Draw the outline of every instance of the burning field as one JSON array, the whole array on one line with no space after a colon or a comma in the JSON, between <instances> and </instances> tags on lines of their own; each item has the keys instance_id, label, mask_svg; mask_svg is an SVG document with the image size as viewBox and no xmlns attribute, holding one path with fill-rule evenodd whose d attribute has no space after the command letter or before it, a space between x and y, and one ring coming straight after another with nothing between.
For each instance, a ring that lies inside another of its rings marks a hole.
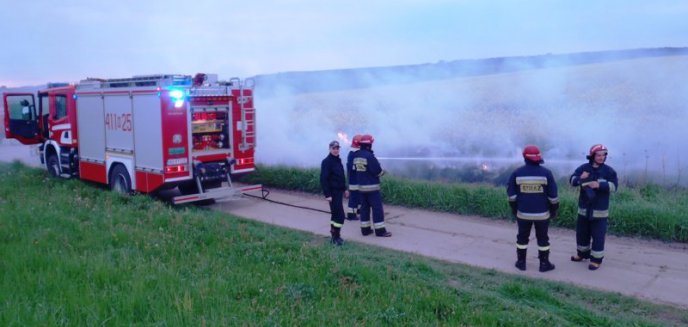
<instances>
[{"instance_id":1,"label":"burning field","mask_svg":"<svg viewBox=\"0 0 688 327\"><path fill-rule=\"evenodd\" d=\"M500 183L506 171L522 162L520 150L527 143L537 144L543 150L546 164L561 177L585 161L585 153L592 144L603 143L610 149L609 163L617 170L624 181L687 185L688 157L684 151L688 132L684 125L688 118L688 56L674 56L615 61L603 63L542 69L340 91L311 93L261 98L258 86L256 102L260 124L258 159L260 163L315 167L326 153L328 141L337 138L346 143L356 133L368 133L375 136L374 150L385 168L396 174L437 180Z\"/></svg>"}]
</instances>

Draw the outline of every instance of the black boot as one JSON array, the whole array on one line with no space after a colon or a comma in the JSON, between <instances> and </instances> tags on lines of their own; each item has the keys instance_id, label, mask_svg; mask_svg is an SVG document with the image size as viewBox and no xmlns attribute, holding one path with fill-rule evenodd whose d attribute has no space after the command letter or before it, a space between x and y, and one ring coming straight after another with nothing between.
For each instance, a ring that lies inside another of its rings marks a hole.
<instances>
[{"instance_id":1,"label":"black boot","mask_svg":"<svg viewBox=\"0 0 688 327\"><path fill-rule=\"evenodd\" d=\"M373 232L372 228L369 226L367 227L361 227L361 232L363 236L366 236L372 234Z\"/></svg>"},{"instance_id":2,"label":"black boot","mask_svg":"<svg viewBox=\"0 0 688 327\"><path fill-rule=\"evenodd\" d=\"M340 235L340 232L341 228L337 227L331 226L331 243L335 245L339 246L343 245L343 241L344 242Z\"/></svg>"},{"instance_id":3,"label":"black boot","mask_svg":"<svg viewBox=\"0 0 688 327\"><path fill-rule=\"evenodd\" d=\"M355 212L351 212L347 213L346 219L351 221L355 221L359 219L358 218Z\"/></svg>"},{"instance_id":4,"label":"black boot","mask_svg":"<svg viewBox=\"0 0 688 327\"><path fill-rule=\"evenodd\" d=\"M522 271L526 271L526 259L527 249L517 249L517 260L515 264L515 267Z\"/></svg>"},{"instance_id":5,"label":"black boot","mask_svg":"<svg viewBox=\"0 0 688 327\"><path fill-rule=\"evenodd\" d=\"M571 261L578 262L580 262L584 260L590 259L590 251L587 251L583 252L579 250L577 250L577 255L571 256Z\"/></svg>"},{"instance_id":6,"label":"black boot","mask_svg":"<svg viewBox=\"0 0 688 327\"><path fill-rule=\"evenodd\" d=\"M391 237L392 235L392 233L386 230L386 228L382 227L384 228L375 229L375 235L379 237Z\"/></svg>"},{"instance_id":7,"label":"black boot","mask_svg":"<svg viewBox=\"0 0 688 327\"><path fill-rule=\"evenodd\" d=\"M592 257L591 259L590 257L590 262L588 268L588 269L593 271L599 269L601 265L603 258L596 258Z\"/></svg>"},{"instance_id":8,"label":"black boot","mask_svg":"<svg viewBox=\"0 0 688 327\"><path fill-rule=\"evenodd\" d=\"M539 271L542 272L546 272L555 269L555 265L551 264L549 260L549 250L545 250L547 251L539 251L539 256L540 262Z\"/></svg>"}]
</instances>

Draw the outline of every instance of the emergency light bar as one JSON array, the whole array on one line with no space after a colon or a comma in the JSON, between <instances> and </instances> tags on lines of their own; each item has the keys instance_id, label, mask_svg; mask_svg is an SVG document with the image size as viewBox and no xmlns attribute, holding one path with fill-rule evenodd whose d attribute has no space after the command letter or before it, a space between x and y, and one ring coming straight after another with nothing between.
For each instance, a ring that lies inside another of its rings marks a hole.
<instances>
[{"instance_id":1,"label":"emergency light bar","mask_svg":"<svg viewBox=\"0 0 688 327\"><path fill-rule=\"evenodd\" d=\"M175 108L179 108L183 106L185 97L185 92L179 89L171 89L169 92L170 97L174 100L174 106Z\"/></svg>"}]
</instances>

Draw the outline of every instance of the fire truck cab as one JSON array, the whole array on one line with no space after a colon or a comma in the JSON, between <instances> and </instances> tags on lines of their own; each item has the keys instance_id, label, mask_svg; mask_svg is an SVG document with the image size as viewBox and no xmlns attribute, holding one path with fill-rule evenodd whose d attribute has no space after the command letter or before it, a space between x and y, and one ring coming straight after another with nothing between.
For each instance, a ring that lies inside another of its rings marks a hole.
<instances>
[{"instance_id":1,"label":"fire truck cab","mask_svg":"<svg viewBox=\"0 0 688 327\"><path fill-rule=\"evenodd\" d=\"M181 195L173 198L174 204L224 198L248 191L261 189L260 185L237 188L232 186L231 175L250 172L255 169L254 154L256 143L255 110L253 106L253 81L234 78L229 81L218 81L215 74L198 74L193 77L186 75L151 75L114 79L102 79L88 78L76 84L49 84L47 88L36 93L5 93L3 97L5 112L4 120L6 137L15 139L24 144L38 144L41 160L51 175L68 178L75 177L108 185L114 190L125 193L134 192L150 193L163 189L178 187Z\"/></svg>"}]
</instances>

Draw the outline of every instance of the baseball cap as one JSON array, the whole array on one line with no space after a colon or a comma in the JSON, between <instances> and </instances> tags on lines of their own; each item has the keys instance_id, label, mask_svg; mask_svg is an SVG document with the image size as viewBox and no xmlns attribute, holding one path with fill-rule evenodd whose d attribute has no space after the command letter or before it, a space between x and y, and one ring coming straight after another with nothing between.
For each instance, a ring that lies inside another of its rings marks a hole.
<instances>
[{"instance_id":1,"label":"baseball cap","mask_svg":"<svg viewBox=\"0 0 688 327\"><path fill-rule=\"evenodd\" d=\"M329 143L329 148L339 148L340 146L339 142L335 140L334 140Z\"/></svg>"}]
</instances>

